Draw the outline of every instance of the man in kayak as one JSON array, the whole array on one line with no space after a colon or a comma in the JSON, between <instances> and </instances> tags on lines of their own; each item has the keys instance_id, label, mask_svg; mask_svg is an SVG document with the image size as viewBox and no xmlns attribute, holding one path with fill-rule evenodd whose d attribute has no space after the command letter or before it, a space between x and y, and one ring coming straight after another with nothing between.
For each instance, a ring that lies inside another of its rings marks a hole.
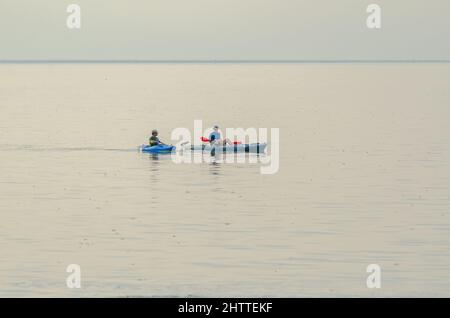
<instances>
[{"instance_id":1,"label":"man in kayak","mask_svg":"<svg viewBox=\"0 0 450 318\"><path fill-rule=\"evenodd\" d=\"M221 134L219 131L219 127L218 125L214 125L213 127L213 131L210 133L209 137L209 141L211 145L215 144L220 145L228 145L226 144L232 145L231 141L230 140L226 138L223 141L221 138Z\"/></svg>"},{"instance_id":2,"label":"man in kayak","mask_svg":"<svg viewBox=\"0 0 450 318\"><path fill-rule=\"evenodd\" d=\"M152 135L149 139L149 144L150 146L163 145L167 145L163 143L162 143L158 137L158 132L155 128L153 131L152 129Z\"/></svg>"}]
</instances>

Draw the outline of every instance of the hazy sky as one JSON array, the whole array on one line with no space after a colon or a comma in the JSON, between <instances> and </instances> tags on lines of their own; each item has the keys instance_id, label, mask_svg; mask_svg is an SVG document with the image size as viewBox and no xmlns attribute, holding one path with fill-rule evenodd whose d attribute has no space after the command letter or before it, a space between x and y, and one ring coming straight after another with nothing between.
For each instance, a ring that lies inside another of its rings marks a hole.
<instances>
[{"instance_id":1,"label":"hazy sky","mask_svg":"<svg viewBox=\"0 0 450 318\"><path fill-rule=\"evenodd\" d=\"M179 60L196 59L352 59L450 59L450 0L217 0L14 0L0 0L0 60L17 59L171 59ZM366 26L366 7L373 2L382 6L382 30L369 30ZM66 25L66 7L72 3L80 4L82 11L82 28L78 30L69 30Z\"/></svg>"}]
</instances>

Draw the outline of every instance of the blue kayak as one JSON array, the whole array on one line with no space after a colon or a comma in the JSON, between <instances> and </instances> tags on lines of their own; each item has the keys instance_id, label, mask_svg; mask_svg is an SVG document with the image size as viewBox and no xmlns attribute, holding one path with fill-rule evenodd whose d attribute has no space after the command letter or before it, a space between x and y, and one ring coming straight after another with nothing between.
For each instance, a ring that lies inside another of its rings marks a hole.
<instances>
[{"instance_id":1,"label":"blue kayak","mask_svg":"<svg viewBox=\"0 0 450 318\"><path fill-rule=\"evenodd\" d=\"M266 143L252 143L250 144L224 145L225 146L211 146L210 144L194 145L187 148L192 151L196 151L211 152L213 151L217 153L234 153L238 152L253 153L264 153L265 149L267 145Z\"/></svg>"},{"instance_id":2,"label":"blue kayak","mask_svg":"<svg viewBox=\"0 0 450 318\"><path fill-rule=\"evenodd\" d=\"M167 145L157 145L155 146L143 145L141 146L141 150L142 152L151 153L170 153L175 150L176 147L175 146Z\"/></svg>"}]
</instances>

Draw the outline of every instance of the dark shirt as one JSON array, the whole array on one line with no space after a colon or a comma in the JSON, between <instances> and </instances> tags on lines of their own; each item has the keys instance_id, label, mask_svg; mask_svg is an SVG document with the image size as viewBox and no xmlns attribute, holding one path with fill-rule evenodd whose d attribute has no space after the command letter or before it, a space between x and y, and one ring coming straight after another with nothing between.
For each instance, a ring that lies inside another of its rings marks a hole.
<instances>
[{"instance_id":1,"label":"dark shirt","mask_svg":"<svg viewBox=\"0 0 450 318\"><path fill-rule=\"evenodd\" d=\"M219 132L213 131L209 136L210 143L211 143L215 140L217 140L221 139L221 136Z\"/></svg>"},{"instance_id":2,"label":"dark shirt","mask_svg":"<svg viewBox=\"0 0 450 318\"><path fill-rule=\"evenodd\" d=\"M149 140L149 142L150 146L154 146L160 144L160 141L158 137L156 136L151 136Z\"/></svg>"}]
</instances>

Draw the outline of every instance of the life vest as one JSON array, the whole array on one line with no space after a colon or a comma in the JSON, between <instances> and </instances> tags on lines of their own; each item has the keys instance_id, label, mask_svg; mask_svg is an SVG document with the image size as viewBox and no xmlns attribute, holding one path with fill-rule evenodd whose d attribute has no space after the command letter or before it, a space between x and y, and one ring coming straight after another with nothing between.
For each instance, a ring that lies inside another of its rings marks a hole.
<instances>
[{"instance_id":1,"label":"life vest","mask_svg":"<svg viewBox=\"0 0 450 318\"><path fill-rule=\"evenodd\" d=\"M217 140L221 139L221 134L219 132L213 131L209 136L210 143L211 142L215 141L213 140Z\"/></svg>"}]
</instances>

